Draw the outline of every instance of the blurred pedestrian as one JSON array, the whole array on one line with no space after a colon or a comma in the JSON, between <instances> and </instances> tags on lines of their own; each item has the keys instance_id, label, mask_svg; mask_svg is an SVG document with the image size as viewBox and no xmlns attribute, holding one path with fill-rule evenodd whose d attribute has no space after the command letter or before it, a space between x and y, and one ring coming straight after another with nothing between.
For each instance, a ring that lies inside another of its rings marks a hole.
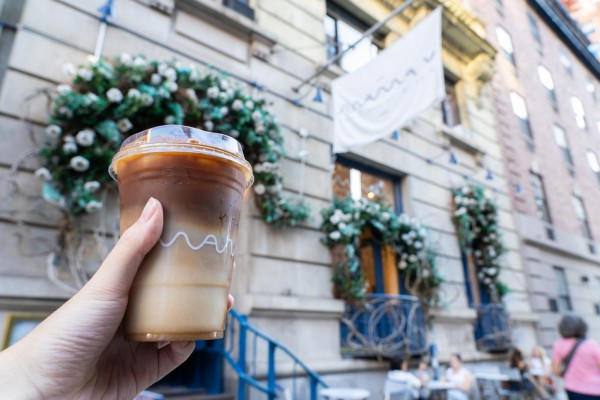
<instances>
[{"instance_id":1,"label":"blurred pedestrian","mask_svg":"<svg viewBox=\"0 0 600 400\"><path fill-rule=\"evenodd\" d=\"M552 368L551 361L547 355L545 349L540 346L533 346L532 352L527 361L531 377L535 383L546 390L550 394L555 392L555 386L552 377Z\"/></svg>"},{"instance_id":2,"label":"blurred pedestrian","mask_svg":"<svg viewBox=\"0 0 600 400\"><path fill-rule=\"evenodd\" d=\"M472 373L468 369L463 366L461 358L459 354L452 354L450 358L450 366L446 372L446 378L453 386L453 388L448 390L448 400L468 400L470 394L473 388L474 380Z\"/></svg>"},{"instance_id":3,"label":"blurred pedestrian","mask_svg":"<svg viewBox=\"0 0 600 400\"><path fill-rule=\"evenodd\" d=\"M600 347L596 341L586 338L587 330L587 324L580 316L573 314L565 314L557 327L561 336L554 344L552 361L553 372L558 376L563 377L564 384L569 400L600 400Z\"/></svg>"}]
</instances>

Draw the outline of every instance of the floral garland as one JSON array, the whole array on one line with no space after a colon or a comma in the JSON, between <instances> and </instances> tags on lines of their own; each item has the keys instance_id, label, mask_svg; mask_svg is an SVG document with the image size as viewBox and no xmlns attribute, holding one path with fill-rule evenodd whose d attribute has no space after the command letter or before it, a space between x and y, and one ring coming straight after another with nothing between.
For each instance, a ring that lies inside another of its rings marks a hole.
<instances>
[{"instance_id":1,"label":"floral garland","mask_svg":"<svg viewBox=\"0 0 600 400\"><path fill-rule=\"evenodd\" d=\"M276 226L292 226L307 219L310 211L307 205L282 197L282 178L279 162L284 155L283 140L276 117L271 114L265 99L252 97L226 77L212 71L202 74L193 66L187 67L176 61L148 61L145 57L122 54L111 62L102 59L76 69L68 65L65 70L73 76L72 85L61 84L56 89L56 95L53 100L50 124L45 131L49 139L40 152L44 165L34 173L44 181L42 194L45 199L59 206L69 214L75 216L98 211L103 205L96 194L102 187L111 183L107 170L112 158L124 138L149 127L167 124L181 124L230 135L242 143L246 159L253 165L255 181L254 188L256 203L265 221Z\"/></svg>"},{"instance_id":2,"label":"floral garland","mask_svg":"<svg viewBox=\"0 0 600 400\"><path fill-rule=\"evenodd\" d=\"M494 302L500 301L503 296L509 291L508 287L498 279L501 266L501 257L506 252L498 226L498 208L490 194L483 186L473 183L469 183L463 186L452 189L454 208L452 219L456 229L461 248L468 254L472 254L478 271L478 277Z\"/></svg>"},{"instance_id":3,"label":"floral garland","mask_svg":"<svg viewBox=\"0 0 600 400\"><path fill-rule=\"evenodd\" d=\"M332 278L337 296L351 302L360 302L364 300L367 286L357 250L361 234L368 229L383 245L390 245L396 254L397 266L401 271L407 287L411 293L420 297L427 306L435 305L439 300L438 288L444 282L436 268L436 253L428 244L428 230L417 221L404 214L398 216L391 207L377 200L373 201L364 198L357 201L349 198L343 200L335 199L332 206L322 211L323 222L320 229L327 235L321 241L334 251L335 264Z\"/></svg>"}]
</instances>

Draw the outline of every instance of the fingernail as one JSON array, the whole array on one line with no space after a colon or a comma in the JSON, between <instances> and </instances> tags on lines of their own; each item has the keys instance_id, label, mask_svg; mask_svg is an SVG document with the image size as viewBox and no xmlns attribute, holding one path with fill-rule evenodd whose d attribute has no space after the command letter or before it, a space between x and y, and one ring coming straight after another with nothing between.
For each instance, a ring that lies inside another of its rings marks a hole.
<instances>
[{"instance_id":1,"label":"fingernail","mask_svg":"<svg viewBox=\"0 0 600 400\"><path fill-rule=\"evenodd\" d=\"M170 341L159 341L161 342L157 342L156 347L157 345L157 349L160 349L170 344Z\"/></svg>"},{"instance_id":2,"label":"fingernail","mask_svg":"<svg viewBox=\"0 0 600 400\"><path fill-rule=\"evenodd\" d=\"M156 211L157 207L157 200L151 197L146 204L140 217L140 222L144 223L148 221L149 221Z\"/></svg>"}]
</instances>

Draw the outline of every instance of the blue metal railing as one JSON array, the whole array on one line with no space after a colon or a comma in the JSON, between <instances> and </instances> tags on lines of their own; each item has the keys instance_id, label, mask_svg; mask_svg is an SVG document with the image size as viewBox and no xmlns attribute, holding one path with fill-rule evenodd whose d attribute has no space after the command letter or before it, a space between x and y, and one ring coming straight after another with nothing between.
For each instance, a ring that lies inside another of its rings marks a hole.
<instances>
[{"instance_id":1,"label":"blue metal railing","mask_svg":"<svg viewBox=\"0 0 600 400\"><path fill-rule=\"evenodd\" d=\"M296 366L300 367L303 371L302 375L306 376L309 380L310 400L317 400L318 386L329 387L316 372L311 369L286 347L255 328L247 322L247 318L239 314L233 308L229 313L227 328L226 345L224 357L239 377L237 395L237 400L246 400L248 386L252 387L267 395L268 400L278 399L280 387L277 385L276 354L277 350L284 354L292 361L292 380L293 386L292 399L297 400ZM266 384L260 382L255 375L258 343L259 339L267 345L267 363ZM247 353L250 336L252 336L252 359L248 360ZM249 360L253 367L253 373L248 373ZM237 352L237 360L233 356L235 349ZM237 341L238 347L234 349L234 345ZM238 336L236 341L236 328Z\"/></svg>"},{"instance_id":2,"label":"blue metal railing","mask_svg":"<svg viewBox=\"0 0 600 400\"><path fill-rule=\"evenodd\" d=\"M417 297L404 295L368 294L365 303L360 305L346 304L346 309L341 321L341 334L342 354L356 356L369 356L386 357L407 356L426 353L427 349L426 327L422 304Z\"/></svg>"},{"instance_id":3,"label":"blue metal railing","mask_svg":"<svg viewBox=\"0 0 600 400\"><path fill-rule=\"evenodd\" d=\"M474 331L477 349L481 351L492 352L504 352L509 350L512 342L511 339L510 318L503 305L495 302L490 304L473 305L477 312L477 318L474 324Z\"/></svg>"}]
</instances>

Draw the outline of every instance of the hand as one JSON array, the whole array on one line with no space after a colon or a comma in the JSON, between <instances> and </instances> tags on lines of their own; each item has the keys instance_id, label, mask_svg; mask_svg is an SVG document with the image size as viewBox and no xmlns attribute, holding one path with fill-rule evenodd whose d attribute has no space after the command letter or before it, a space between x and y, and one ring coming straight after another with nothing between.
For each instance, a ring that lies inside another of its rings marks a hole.
<instances>
[{"instance_id":1,"label":"hand","mask_svg":"<svg viewBox=\"0 0 600 400\"><path fill-rule=\"evenodd\" d=\"M21 399L130 399L185 361L195 348L193 342L151 343L137 343L125 341L121 324L127 304L129 290L140 263L160 237L163 225L163 208L157 200L149 199L138 221L127 230L93 277L82 289L27 336L0 354L0 398ZM229 309L233 303L233 297L229 297Z\"/></svg>"}]
</instances>

